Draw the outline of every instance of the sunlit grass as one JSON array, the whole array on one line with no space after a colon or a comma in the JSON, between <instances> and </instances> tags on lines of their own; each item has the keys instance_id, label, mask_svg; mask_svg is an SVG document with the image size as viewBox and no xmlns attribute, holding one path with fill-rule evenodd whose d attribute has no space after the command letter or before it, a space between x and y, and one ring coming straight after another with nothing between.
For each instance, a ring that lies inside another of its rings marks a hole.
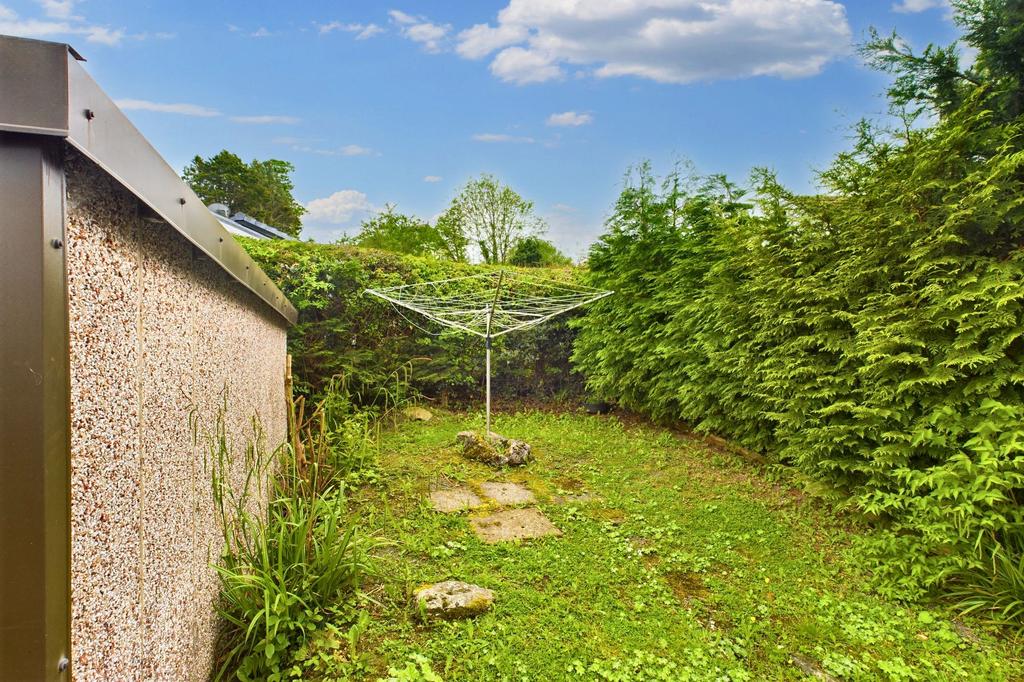
<instances>
[{"instance_id":1,"label":"sunlit grass","mask_svg":"<svg viewBox=\"0 0 1024 682\"><path fill-rule=\"evenodd\" d=\"M409 422L383 436L380 483L364 488L353 503L364 528L392 544L377 552L377 578L367 585L364 603L373 616L359 646L375 679L390 667L405 667L413 655L425 656L436 673L449 680L667 679L799 679L804 675L791 659L795 655L842 679L1012 679L1024 676L1020 647L977 623L958 624L940 605L900 605L872 594L850 543L851 534L864 532L788 486L769 481L761 470L686 436L644 424L626 425L613 418L535 412L498 418L500 432L532 443L537 460L524 469L497 472L461 458L452 447L455 435L476 417L443 414L428 423ZM484 545L471 532L466 514L440 515L424 503L430 484L443 477L471 485L491 479L524 481L538 495L540 507L565 534L522 544ZM472 621L423 624L408 606L411 591L422 583L461 579L496 591L494 610ZM583 493L590 498L556 505L555 497Z\"/></svg>"}]
</instances>

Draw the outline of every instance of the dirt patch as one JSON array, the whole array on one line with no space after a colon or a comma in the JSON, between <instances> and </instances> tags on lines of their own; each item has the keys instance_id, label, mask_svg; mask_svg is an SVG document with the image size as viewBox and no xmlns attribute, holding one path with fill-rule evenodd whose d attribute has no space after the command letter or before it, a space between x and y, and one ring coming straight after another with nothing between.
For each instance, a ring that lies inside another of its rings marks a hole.
<instances>
[{"instance_id":1,"label":"dirt patch","mask_svg":"<svg viewBox=\"0 0 1024 682\"><path fill-rule=\"evenodd\" d=\"M555 479L554 483L560 490L572 492L578 492L583 490L584 486L584 482L578 478L572 477L562 477Z\"/></svg>"},{"instance_id":2,"label":"dirt patch","mask_svg":"<svg viewBox=\"0 0 1024 682\"><path fill-rule=\"evenodd\" d=\"M590 515L597 521L610 523L614 525L620 525L626 521L626 515L622 510L609 508L599 508L590 511Z\"/></svg>"},{"instance_id":3,"label":"dirt patch","mask_svg":"<svg viewBox=\"0 0 1024 682\"><path fill-rule=\"evenodd\" d=\"M677 599L684 604L690 604L693 600L706 601L710 596L710 591L698 573L684 571L672 571L665 574L665 578Z\"/></svg>"},{"instance_id":4,"label":"dirt patch","mask_svg":"<svg viewBox=\"0 0 1024 682\"><path fill-rule=\"evenodd\" d=\"M550 500L552 504L562 505L581 504L585 504L601 500L598 497L586 492L564 495L555 495L551 496Z\"/></svg>"}]
</instances>

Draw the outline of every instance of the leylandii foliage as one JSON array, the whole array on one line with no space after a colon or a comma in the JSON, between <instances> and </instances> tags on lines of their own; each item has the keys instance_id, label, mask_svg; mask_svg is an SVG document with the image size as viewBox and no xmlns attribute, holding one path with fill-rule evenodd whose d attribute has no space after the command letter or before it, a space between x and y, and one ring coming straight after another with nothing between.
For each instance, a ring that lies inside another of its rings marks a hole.
<instances>
[{"instance_id":1,"label":"leylandii foliage","mask_svg":"<svg viewBox=\"0 0 1024 682\"><path fill-rule=\"evenodd\" d=\"M1019 120L995 122L983 87L934 127L890 135L863 126L857 144L821 176L827 192L815 197L793 196L765 172L755 173L751 203L740 203L737 190L720 179L688 180L674 172L659 186L646 166L632 173L590 261L590 285L621 293L599 303L580 321L573 359L594 390L653 416L684 420L775 455L844 497L852 508L881 519L884 531L869 542L890 590L908 595L984 564L991 552L1024 532L1020 503L1024 484L1024 250L1024 127Z\"/></svg>"}]
</instances>

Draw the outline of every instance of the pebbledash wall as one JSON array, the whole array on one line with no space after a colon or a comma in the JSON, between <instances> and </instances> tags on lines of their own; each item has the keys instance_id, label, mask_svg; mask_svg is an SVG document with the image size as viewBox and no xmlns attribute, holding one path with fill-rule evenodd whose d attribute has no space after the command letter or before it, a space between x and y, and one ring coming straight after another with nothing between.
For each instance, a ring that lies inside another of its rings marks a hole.
<instances>
[{"instance_id":1,"label":"pebbledash wall","mask_svg":"<svg viewBox=\"0 0 1024 682\"><path fill-rule=\"evenodd\" d=\"M269 450L284 441L287 421L285 396L286 334L296 310L79 65L81 56L64 44L0 37L0 493L0 680L206 680L213 668L218 625L215 607L219 582L214 567L223 543L211 493L211 473L204 438L221 414L238 461L232 479L241 481L244 448L258 422Z\"/></svg>"},{"instance_id":2,"label":"pebbledash wall","mask_svg":"<svg viewBox=\"0 0 1024 682\"><path fill-rule=\"evenodd\" d=\"M75 680L199 680L209 678L216 627L213 606L218 580L211 566L223 543L213 511L203 440L226 396L227 432L238 448L252 435L251 416L260 419L268 445L284 442L286 421L284 383L286 329L281 317L207 258L195 257L192 245L166 224L142 220L137 199L78 152L69 151L65 166L67 189L66 243L70 363L71 565L71 662ZM199 443L194 447L193 427L198 429Z\"/></svg>"}]
</instances>

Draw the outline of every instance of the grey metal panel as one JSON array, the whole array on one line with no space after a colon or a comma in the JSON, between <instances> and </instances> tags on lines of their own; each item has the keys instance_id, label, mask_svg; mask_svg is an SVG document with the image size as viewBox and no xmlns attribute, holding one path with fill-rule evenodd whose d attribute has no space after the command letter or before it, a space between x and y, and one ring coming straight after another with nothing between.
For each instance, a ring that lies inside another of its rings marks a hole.
<instances>
[{"instance_id":1,"label":"grey metal panel","mask_svg":"<svg viewBox=\"0 0 1024 682\"><path fill-rule=\"evenodd\" d=\"M293 324L297 319L297 311L284 295L226 230L204 204L157 152L73 57L66 56L69 85L69 142L132 192L158 215L182 234L201 251L216 261L235 278L259 296Z\"/></svg>"},{"instance_id":2,"label":"grey metal panel","mask_svg":"<svg viewBox=\"0 0 1024 682\"><path fill-rule=\"evenodd\" d=\"M4 36L0 36L0 130L62 136L67 135L68 97L67 68L68 47L64 44Z\"/></svg>"},{"instance_id":3,"label":"grey metal panel","mask_svg":"<svg viewBox=\"0 0 1024 682\"><path fill-rule=\"evenodd\" d=\"M69 142L132 192L162 219L220 265L233 277L255 293L292 324L298 319L296 309L197 197L78 63L78 54L63 44L0 36L0 129L42 135L66 136Z\"/></svg>"},{"instance_id":4,"label":"grey metal panel","mask_svg":"<svg viewBox=\"0 0 1024 682\"><path fill-rule=\"evenodd\" d=\"M0 132L0 317L4 327L0 339L0 625L0 680L70 680L68 668L70 647L69 506L69 378L67 302L63 240L64 204L63 142L56 138Z\"/></svg>"}]
</instances>

